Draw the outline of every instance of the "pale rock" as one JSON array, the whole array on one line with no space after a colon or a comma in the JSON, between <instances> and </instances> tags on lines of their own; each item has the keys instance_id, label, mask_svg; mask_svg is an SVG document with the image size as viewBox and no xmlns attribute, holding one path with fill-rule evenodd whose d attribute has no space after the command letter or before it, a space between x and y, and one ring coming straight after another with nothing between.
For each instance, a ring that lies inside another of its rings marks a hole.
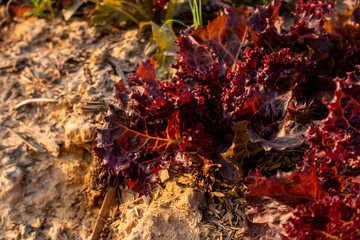
<instances>
[{"instance_id":1,"label":"pale rock","mask_svg":"<svg viewBox=\"0 0 360 240\"><path fill-rule=\"evenodd\" d=\"M45 20L46 19L31 18L27 21L25 21L19 24L15 25L15 29L13 31L12 38L17 39L21 39L29 43L34 42L38 40L43 37L47 24Z\"/></svg>"},{"instance_id":2,"label":"pale rock","mask_svg":"<svg viewBox=\"0 0 360 240\"><path fill-rule=\"evenodd\" d=\"M82 118L80 122L78 117L77 119L76 116L72 116L69 121L65 124L65 148L69 148L73 146L81 146L88 143L92 142L96 137L97 131L96 132L97 127L93 124L86 120L83 119Z\"/></svg>"},{"instance_id":3,"label":"pale rock","mask_svg":"<svg viewBox=\"0 0 360 240\"><path fill-rule=\"evenodd\" d=\"M8 231L7 233L6 231L5 238L7 240L12 240L19 239L19 233L15 231Z\"/></svg>"},{"instance_id":4,"label":"pale rock","mask_svg":"<svg viewBox=\"0 0 360 240\"><path fill-rule=\"evenodd\" d=\"M61 233L62 233L62 227L60 226L54 226L50 228L47 234L50 239L61 239L63 237Z\"/></svg>"},{"instance_id":5,"label":"pale rock","mask_svg":"<svg viewBox=\"0 0 360 240\"><path fill-rule=\"evenodd\" d=\"M32 229L31 227L25 224L21 224L19 228L21 236L24 238L27 237L27 236Z\"/></svg>"},{"instance_id":6,"label":"pale rock","mask_svg":"<svg viewBox=\"0 0 360 240\"><path fill-rule=\"evenodd\" d=\"M161 182L162 183L163 183L169 179L170 178L168 170L164 169L166 170L161 170L159 173L159 178Z\"/></svg>"}]
</instances>

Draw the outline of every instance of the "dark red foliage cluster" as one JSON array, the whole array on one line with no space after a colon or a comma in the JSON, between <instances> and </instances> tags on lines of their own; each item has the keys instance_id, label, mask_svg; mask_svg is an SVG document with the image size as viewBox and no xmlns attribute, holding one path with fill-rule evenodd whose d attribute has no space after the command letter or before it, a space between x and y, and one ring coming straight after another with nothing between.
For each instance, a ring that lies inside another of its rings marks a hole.
<instances>
[{"instance_id":1,"label":"dark red foliage cluster","mask_svg":"<svg viewBox=\"0 0 360 240\"><path fill-rule=\"evenodd\" d=\"M286 231L288 235L291 239L317 239L321 240L336 239L353 240L360 239L360 232L357 230L360 229L360 195L348 195L344 197L340 196L335 196L327 197L321 200L308 205L307 206L301 205L295 208L293 215L289 220L287 224Z\"/></svg>"},{"instance_id":2,"label":"dark red foliage cluster","mask_svg":"<svg viewBox=\"0 0 360 240\"><path fill-rule=\"evenodd\" d=\"M290 49L280 49L278 52L267 54L264 49L255 48L253 51L248 48L245 51L244 62L238 63L235 71L229 73L228 77L230 82L225 86L222 99L224 103L225 111L230 113L233 117L235 121L244 120L250 120L248 127L248 132L252 142L260 142L266 150L274 149L279 150L286 148L291 148L299 146L304 141L302 134L306 128L305 124L309 123L309 119L305 119L295 118L294 114L291 114L289 107L295 100L293 91L301 92L302 90L295 88L300 84L305 82L307 76L311 71L315 69L315 64L302 54L292 58Z\"/></svg>"},{"instance_id":3,"label":"dark red foliage cluster","mask_svg":"<svg viewBox=\"0 0 360 240\"><path fill-rule=\"evenodd\" d=\"M360 174L360 82L360 78L353 72L349 72L347 78L337 78L333 80L337 83L337 87L334 99L326 105L330 111L328 117L321 122L321 126L311 126L307 133L307 139L310 144L310 155L313 161L319 161L318 175L325 188L330 191L341 192L346 186L346 181Z\"/></svg>"},{"instance_id":4,"label":"dark red foliage cluster","mask_svg":"<svg viewBox=\"0 0 360 240\"><path fill-rule=\"evenodd\" d=\"M117 83L115 96L118 100L118 104L110 105L110 115L105 117L106 125L101 129L99 129L99 136L94 151L99 158L103 159L104 167L117 174L121 171L126 178L128 186L141 194L147 194L149 184L153 184L157 182L157 173L162 169L166 169L172 161L175 161L188 172L191 164L185 153L179 152L176 159L173 158L180 148L179 145L182 141L180 133L180 125L179 112L171 102L165 100L162 92L158 90L159 84L155 74L155 60L152 59L144 61L135 74L128 80L129 88L125 88L122 82Z\"/></svg>"},{"instance_id":5,"label":"dark red foliage cluster","mask_svg":"<svg viewBox=\"0 0 360 240\"><path fill-rule=\"evenodd\" d=\"M147 194L150 185L156 183L158 172L174 163L187 173L193 169L192 163L194 159L201 160L204 174L213 163L221 165L220 173L226 178L236 180L247 172L242 168L252 155L265 151L278 151L309 147L300 166L292 172L278 172L275 176L266 177L258 170L249 172L247 178L249 185L246 198L252 209L248 212L253 221L246 221L245 233L249 238L280 239L330 239L355 239L360 222L359 212L360 166L360 79L357 68L360 63L360 53L359 8L354 8L340 14L335 11L335 2L331 1L297 1L292 27L282 23L281 11L285 1L277 1L251 9L240 8L224 10L223 14L203 28L187 28L177 40L179 47L179 58L174 66L176 73L171 82L160 82L155 73L156 62L152 59L143 61L135 74L128 79L128 87L123 80L116 85L116 103L110 106L110 113L105 119L106 123L99 133L94 150L106 169L123 174L129 187L141 194Z\"/></svg>"},{"instance_id":6,"label":"dark red foliage cluster","mask_svg":"<svg viewBox=\"0 0 360 240\"><path fill-rule=\"evenodd\" d=\"M275 176L265 178L258 172L249 172L248 181L252 184L249 188L247 194L248 203L253 207L251 215L255 221L246 223L246 234L251 238L256 235L254 231L261 232L262 237L272 239L277 236L283 239L359 239L358 230L360 223L359 211L360 139L360 115L359 110L360 82L359 76L356 72L359 63L358 54L359 29L356 21L358 13L356 7L342 14L336 13L333 9L335 2L323 1L298 1L295 16L295 23L303 28L311 29L303 36L297 35L298 39L291 43L290 50L298 51L312 57L317 62L317 69L310 73L306 81L313 84L314 92L302 92L308 96L312 95L314 100L320 101L316 96L321 93L311 73L316 73L323 84L323 98L324 107L329 111L326 118L309 126L305 136L310 146L308 151L305 155L303 166L293 173L280 172ZM269 23L262 32L258 31L256 36L270 43L275 34ZM288 219L279 219L277 215L272 213L271 208L274 204L287 209L283 214L289 214ZM297 97L303 95L298 94L308 83L300 83L293 92L297 104L306 102ZM324 92L331 92L332 87L327 88L325 79L332 79L337 86L332 97ZM278 39L292 35L290 33L277 35ZM278 11L273 6L269 6L266 10ZM300 46L307 42L307 47ZM263 213L257 213L261 208ZM316 115L312 114L314 120Z\"/></svg>"},{"instance_id":7,"label":"dark red foliage cluster","mask_svg":"<svg viewBox=\"0 0 360 240\"><path fill-rule=\"evenodd\" d=\"M321 36L324 32L325 17L332 11L336 1L318 0L306 0L304 1L298 1L296 4L296 8L295 21L298 23L305 22L307 29L313 29L314 33Z\"/></svg>"}]
</instances>

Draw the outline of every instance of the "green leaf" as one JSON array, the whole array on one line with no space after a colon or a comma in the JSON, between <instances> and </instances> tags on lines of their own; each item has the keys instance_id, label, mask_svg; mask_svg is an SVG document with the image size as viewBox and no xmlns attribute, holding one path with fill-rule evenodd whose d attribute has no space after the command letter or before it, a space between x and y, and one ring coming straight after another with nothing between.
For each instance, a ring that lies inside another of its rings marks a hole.
<instances>
[{"instance_id":1,"label":"green leaf","mask_svg":"<svg viewBox=\"0 0 360 240\"><path fill-rule=\"evenodd\" d=\"M93 2L97 3L96 10L92 16L91 19L94 23L101 23L105 22L110 24L112 20L117 18L117 22L130 20L137 24L139 24L139 20L136 16L136 12L134 8L129 5L129 7L125 6L120 3L124 1L119 1L119 5L113 5L105 3L103 4L99 4L99 2L95 0L90 0Z\"/></svg>"},{"instance_id":2,"label":"green leaf","mask_svg":"<svg viewBox=\"0 0 360 240\"><path fill-rule=\"evenodd\" d=\"M159 79L169 79L175 74L176 70L170 67L171 64L175 64L176 62L176 60L174 56L170 56L165 54L167 53L159 49L158 52L153 55L157 61L156 74L157 75Z\"/></svg>"},{"instance_id":3,"label":"green leaf","mask_svg":"<svg viewBox=\"0 0 360 240\"><path fill-rule=\"evenodd\" d=\"M160 27L153 22L151 22L153 35L153 39L158 46L158 51L154 56L158 62L158 65L156 69L157 75L159 77L162 79L166 79L170 77L174 74L174 70L169 66L176 63L176 58L178 49L178 45L175 42L176 36L171 27L168 25L164 27Z\"/></svg>"},{"instance_id":4,"label":"green leaf","mask_svg":"<svg viewBox=\"0 0 360 240\"><path fill-rule=\"evenodd\" d=\"M91 17L91 21L95 23L102 23L106 22L107 23L111 23L113 19L115 19L120 22L120 21L124 21L131 20L133 19L127 17L127 15L124 15L120 13L119 12L117 9L110 5L98 5L96 8L96 10L92 16Z\"/></svg>"},{"instance_id":5,"label":"green leaf","mask_svg":"<svg viewBox=\"0 0 360 240\"><path fill-rule=\"evenodd\" d=\"M151 20L152 18L152 1L150 0L141 2L141 4L137 4L136 1L132 1L130 0L126 1L120 0L104 0L104 4L112 6L122 12L126 12L130 14L139 21L147 20Z\"/></svg>"},{"instance_id":6,"label":"green leaf","mask_svg":"<svg viewBox=\"0 0 360 240\"><path fill-rule=\"evenodd\" d=\"M164 27L160 28L158 25L153 22L151 22L152 26L153 38L155 40L158 45L160 49L168 51L175 52L179 49L178 48L177 44L175 44L176 36L172 29L173 28L167 27L169 28Z\"/></svg>"}]
</instances>

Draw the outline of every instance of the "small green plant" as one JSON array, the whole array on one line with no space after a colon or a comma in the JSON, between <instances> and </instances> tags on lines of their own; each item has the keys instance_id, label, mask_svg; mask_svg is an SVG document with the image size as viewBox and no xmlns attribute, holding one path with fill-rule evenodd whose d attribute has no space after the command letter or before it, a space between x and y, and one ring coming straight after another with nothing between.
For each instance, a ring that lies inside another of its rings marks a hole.
<instances>
[{"instance_id":1,"label":"small green plant","mask_svg":"<svg viewBox=\"0 0 360 240\"><path fill-rule=\"evenodd\" d=\"M89 0L97 4L95 11L92 16L91 20L96 23L108 23L126 21L130 21L136 24L140 25L145 22L149 22L152 21L158 24L160 24L170 19L172 19L176 12L180 9L182 4L177 2L176 0L165 0L161 1L143 0L139 1L131 0L105 0L101 1L97 0Z\"/></svg>"},{"instance_id":2,"label":"small green plant","mask_svg":"<svg viewBox=\"0 0 360 240\"><path fill-rule=\"evenodd\" d=\"M138 25L140 29L147 27L151 27L152 35L152 40L145 51L150 53L148 57L152 55L158 60L157 71L163 78L167 78L171 73L170 65L176 62L175 58L177 55L178 48L174 41L177 39L172 27L173 22L176 22L185 26L181 21L173 19L176 14L183 6L187 4L186 1L170 0L160 0L156 1L150 0L97 0L89 0L97 4L94 12L91 17L91 22L105 24L105 26L110 26L117 23L125 21L134 23Z\"/></svg>"},{"instance_id":3,"label":"small green plant","mask_svg":"<svg viewBox=\"0 0 360 240\"><path fill-rule=\"evenodd\" d=\"M25 5L34 7L33 8L33 9L26 11L23 16L25 18L32 16L42 17L49 18L54 18L55 16L55 14L53 6L52 6L54 2L51 0L29 0L32 2L30 3Z\"/></svg>"},{"instance_id":4,"label":"small green plant","mask_svg":"<svg viewBox=\"0 0 360 240\"><path fill-rule=\"evenodd\" d=\"M198 26L203 27L202 16L202 0L193 0L193 3L192 0L188 0L189 4L193 17L193 23L195 26L196 29Z\"/></svg>"},{"instance_id":5,"label":"small green plant","mask_svg":"<svg viewBox=\"0 0 360 240\"><path fill-rule=\"evenodd\" d=\"M187 27L183 22L173 18L180 9L180 8L189 4L193 19L193 23L196 29L198 26L203 27L202 12L202 0L188 0L188 2L176 0L160 0L156 1L150 0L141 0L137 1L133 0L89 0L97 4L94 12L91 18L92 22L97 23L104 23L109 26L109 25L123 21L132 22L138 25L140 29L144 28L146 26L151 26L152 36L152 40L148 46L146 52L153 53L148 56L153 55L158 62L156 71L162 79L166 79L171 76L174 71L169 66L174 63L177 56L178 47L175 43L177 37L172 27L173 23L175 22L184 26Z\"/></svg>"}]
</instances>

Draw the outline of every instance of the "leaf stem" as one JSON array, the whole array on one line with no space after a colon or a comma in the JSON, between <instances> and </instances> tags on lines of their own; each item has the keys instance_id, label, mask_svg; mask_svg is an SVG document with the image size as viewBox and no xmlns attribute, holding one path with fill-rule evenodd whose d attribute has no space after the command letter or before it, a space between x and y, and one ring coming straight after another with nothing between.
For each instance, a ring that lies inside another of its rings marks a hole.
<instances>
[{"instance_id":1,"label":"leaf stem","mask_svg":"<svg viewBox=\"0 0 360 240\"><path fill-rule=\"evenodd\" d=\"M110 119L107 120L125 129L125 132L128 131L140 136L150 139L155 140L163 141L173 143L178 143L182 141L182 139L181 138L177 139L167 139L163 138L155 137L140 133L140 132L133 130L117 122Z\"/></svg>"},{"instance_id":2,"label":"leaf stem","mask_svg":"<svg viewBox=\"0 0 360 240\"><path fill-rule=\"evenodd\" d=\"M179 20L173 19L168 19L160 28L162 31L164 27L171 22L175 22L180 24L184 26L184 27L188 27L186 24Z\"/></svg>"}]
</instances>

